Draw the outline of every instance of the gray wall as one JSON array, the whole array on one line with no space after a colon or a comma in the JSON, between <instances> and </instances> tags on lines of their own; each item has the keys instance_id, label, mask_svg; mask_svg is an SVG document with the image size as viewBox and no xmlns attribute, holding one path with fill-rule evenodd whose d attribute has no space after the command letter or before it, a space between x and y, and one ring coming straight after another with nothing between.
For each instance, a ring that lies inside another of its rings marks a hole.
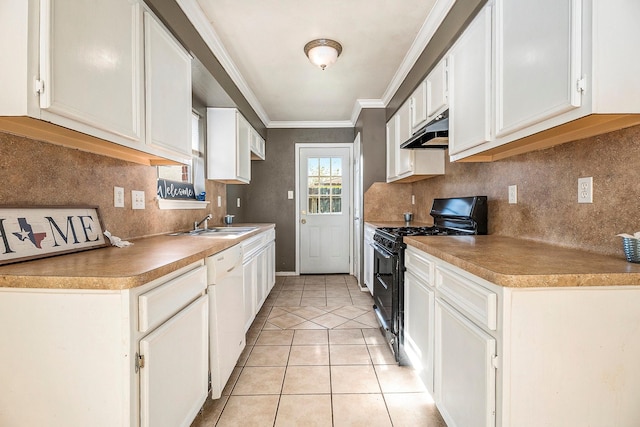
<instances>
[{"instance_id":1,"label":"gray wall","mask_svg":"<svg viewBox=\"0 0 640 427\"><path fill-rule=\"evenodd\" d=\"M356 122L356 133L360 131L361 137L362 164L363 184L363 194L374 182L386 182L386 132L385 109L363 109L360 114Z\"/></svg>"},{"instance_id":2,"label":"gray wall","mask_svg":"<svg viewBox=\"0 0 640 427\"><path fill-rule=\"evenodd\" d=\"M352 143L355 137L354 128L338 128L336 129L268 129L266 143L266 161L252 161L252 176L250 185L227 185L227 198L229 206L229 213L238 215L239 220L243 222L268 222L276 224L276 272L295 272L295 216L296 212L295 201L287 199L287 190L295 191L295 143ZM237 196L241 197L241 208L236 208L235 200Z\"/></svg>"}]
</instances>

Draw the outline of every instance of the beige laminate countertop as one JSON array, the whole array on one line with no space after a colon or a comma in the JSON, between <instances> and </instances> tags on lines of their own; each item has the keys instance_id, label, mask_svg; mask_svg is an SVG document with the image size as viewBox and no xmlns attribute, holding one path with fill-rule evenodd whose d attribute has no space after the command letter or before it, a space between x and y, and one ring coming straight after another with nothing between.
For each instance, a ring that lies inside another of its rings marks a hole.
<instances>
[{"instance_id":1,"label":"beige laminate countertop","mask_svg":"<svg viewBox=\"0 0 640 427\"><path fill-rule=\"evenodd\" d=\"M275 227L275 224L237 224L237 226L258 226L256 230L235 238L230 237L180 236L163 235L133 240L133 245L123 248L109 247L14 264L0 266L0 287L27 288L116 290L130 289L142 285L230 247L246 239Z\"/></svg>"},{"instance_id":2,"label":"beige laminate countertop","mask_svg":"<svg viewBox=\"0 0 640 427\"><path fill-rule=\"evenodd\" d=\"M516 288L535 287L611 286L621 286L640 285L640 264L628 263L621 250L618 257L601 255L588 252L520 239L498 236L485 235L481 236L419 236L405 237L404 242L497 285Z\"/></svg>"}]
</instances>

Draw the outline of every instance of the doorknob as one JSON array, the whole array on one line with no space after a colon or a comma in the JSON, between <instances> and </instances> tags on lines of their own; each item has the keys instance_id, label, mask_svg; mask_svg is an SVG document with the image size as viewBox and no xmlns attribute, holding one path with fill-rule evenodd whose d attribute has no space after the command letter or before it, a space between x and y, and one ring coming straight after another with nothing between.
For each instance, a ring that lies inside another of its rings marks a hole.
<instances>
[{"instance_id":1,"label":"doorknob","mask_svg":"<svg viewBox=\"0 0 640 427\"><path fill-rule=\"evenodd\" d=\"M304 224L306 224L306 219L301 219L301 223Z\"/></svg>"}]
</instances>

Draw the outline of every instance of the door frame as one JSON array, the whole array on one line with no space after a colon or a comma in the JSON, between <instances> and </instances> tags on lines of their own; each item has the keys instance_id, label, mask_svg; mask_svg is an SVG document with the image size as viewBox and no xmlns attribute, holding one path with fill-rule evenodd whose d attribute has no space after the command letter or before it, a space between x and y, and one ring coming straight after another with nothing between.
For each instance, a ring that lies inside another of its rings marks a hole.
<instances>
[{"instance_id":1,"label":"door frame","mask_svg":"<svg viewBox=\"0 0 640 427\"><path fill-rule=\"evenodd\" d=\"M351 198L349 206L349 216L348 220L349 226L349 274L353 274L353 232L353 205L354 201L353 196L353 143L295 143L295 195L294 199L295 207L295 219L296 223L295 228L295 252L296 256L295 263L295 275L300 275L300 205L299 207L300 199L300 150L303 148L348 148L349 152L348 166L348 172L350 179L350 184Z\"/></svg>"}]
</instances>

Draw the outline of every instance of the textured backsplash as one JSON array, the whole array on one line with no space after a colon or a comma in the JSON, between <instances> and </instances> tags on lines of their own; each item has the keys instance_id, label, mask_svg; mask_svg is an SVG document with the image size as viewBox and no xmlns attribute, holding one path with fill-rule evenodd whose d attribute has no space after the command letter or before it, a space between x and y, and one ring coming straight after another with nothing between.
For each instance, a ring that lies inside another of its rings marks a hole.
<instances>
[{"instance_id":1,"label":"textured backsplash","mask_svg":"<svg viewBox=\"0 0 640 427\"><path fill-rule=\"evenodd\" d=\"M104 228L123 240L186 229L193 226L193 221L202 219L207 213L212 213L215 223L221 224L226 208L226 186L212 181L206 183L207 200L212 201L208 209L188 210L160 210L155 200L156 188L156 168L114 159L12 135L0 132L0 204L17 206L52 205L97 205ZM131 210L131 190L144 190L146 210ZM125 208L113 208L113 186L125 187ZM222 196L222 207L217 208L217 195Z\"/></svg>"},{"instance_id":2,"label":"textured backsplash","mask_svg":"<svg viewBox=\"0 0 640 427\"><path fill-rule=\"evenodd\" d=\"M409 184L376 184L367 191L365 197L365 221L401 220L400 214L406 210L413 211L415 220L431 222L429 212L433 198L478 195L486 195L489 199L489 233L534 240L606 254L622 256L621 241L615 234L622 232L640 231L640 126L630 128L491 163L460 163L446 164L446 175ZM593 204L577 204L577 179L593 176ZM508 205L508 185L518 185L518 205ZM410 204L411 194L416 196L416 206ZM380 214L391 216L382 219Z\"/></svg>"},{"instance_id":3,"label":"textured backsplash","mask_svg":"<svg viewBox=\"0 0 640 427\"><path fill-rule=\"evenodd\" d=\"M446 164L446 175L409 184L376 183L367 190L365 196L365 221L402 221L402 212L413 211L415 221L432 222L429 213L433 198L475 195L487 195L489 199L489 233L535 240L607 254L622 256L621 243L616 233L640 231L640 126L627 129L491 163L460 163ZM105 228L115 235L128 239L186 229L210 212L214 218L214 223L221 223L226 210L226 185L207 181L207 200L212 201L207 210L159 210L155 201L156 171L154 167L140 165L11 135L0 133L0 204L21 206L34 205L97 205ZM594 204L577 204L577 179L592 176L594 184ZM131 210L131 190L144 190L146 195L146 210L138 211ZM113 186L125 187L126 208L113 208ZM518 205L508 205L508 185L518 185ZM222 198L222 207L218 209L215 202L219 194ZM416 205L411 205L411 194L416 197Z\"/></svg>"}]
</instances>

